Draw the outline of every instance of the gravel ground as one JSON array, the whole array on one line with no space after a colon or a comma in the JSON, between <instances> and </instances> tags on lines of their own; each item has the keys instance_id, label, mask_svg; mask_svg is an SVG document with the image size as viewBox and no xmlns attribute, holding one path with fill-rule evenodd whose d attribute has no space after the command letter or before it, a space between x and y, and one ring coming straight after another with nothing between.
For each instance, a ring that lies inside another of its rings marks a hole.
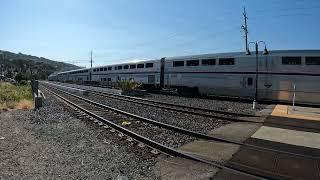
<instances>
[{"instance_id":1,"label":"gravel ground","mask_svg":"<svg viewBox=\"0 0 320 180\"><path fill-rule=\"evenodd\" d=\"M232 112L249 114L253 114L265 108L267 106L263 104L258 104L256 110L252 110L252 103L239 102L233 101L220 100L208 99L195 98L189 97L184 97L165 95L159 94L149 93L144 96L144 98L149 99L176 104L186 105L186 106L203 108L216 110L220 110ZM120 91L118 90L106 88L102 88L85 86L72 84L66 84L66 85L79 88L95 90L112 93L120 93Z\"/></svg>"},{"instance_id":2,"label":"gravel ground","mask_svg":"<svg viewBox=\"0 0 320 180\"><path fill-rule=\"evenodd\" d=\"M56 105L61 102L46 94L47 98L44 103L44 107L37 111L13 111L0 114L0 179L115 179L118 175L123 175L127 176L131 179L157 179L151 169L155 162L155 158L144 159L141 154L133 152L128 145L121 145L115 142L120 140L109 132L91 122L83 121L75 118L70 115L63 106Z\"/></svg>"},{"instance_id":3,"label":"gravel ground","mask_svg":"<svg viewBox=\"0 0 320 180\"><path fill-rule=\"evenodd\" d=\"M162 128L146 123L138 121L132 120L130 120L122 115L116 115L112 112L108 112L103 108L96 107L82 101L76 98L69 99L72 98L60 92L55 92L62 96L67 98L73 102L75 102L88 110L92 111L96 111L96 114L108 120L118 124L120 126L122 122L127 121L131 122L133 124L128 125L126 128L134 132L143 136L151 139L157 142L173 148L177 148L185 144L194 140L196 139L187 135L186 135Z\"/></svg>"},{"instance_id":4,"label":"gravel ground","mask_svg":"<svg viewBox=\"0 0 320 180\"><path fill-rule=\"evenodd\" d=\"M239 102L233 101L220 100L208 99L197 98L187 97L183 97L167 95L157 94L153 94L151 93L145 98L160 101L167 102L175 104L179 104L192 107L198 107L208 109L219 110L231 112L250 114L254 114L256 112L261 110L267 106L263 104L258 104L256 110L252 110L252 103Z\"/></svg>"},{"instance_id":5,"label":"gravel ground","mask_svg":"<svg viewBox=\"0 0 320 180\"><path fill-rule=\"evenodd\" d=\"M144 105L140 105L135 103L127 102L119 100L108 98L103 98L98 96L90 95L88 96L82 96L84 97L103 104L122 110L144 117L148 118L162 122L180 127L198 132L205 133L215 128L217 128L229 123L225 121L216 119L199 116L169 111L165 110Z\"/></svg>"}]
</instances>

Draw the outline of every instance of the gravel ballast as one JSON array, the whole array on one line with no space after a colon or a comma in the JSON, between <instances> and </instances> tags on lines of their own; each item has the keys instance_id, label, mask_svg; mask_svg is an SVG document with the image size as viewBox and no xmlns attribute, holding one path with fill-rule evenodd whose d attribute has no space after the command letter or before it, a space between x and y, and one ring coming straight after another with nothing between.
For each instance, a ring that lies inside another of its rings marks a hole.
<instances>
[{"instance_id":1,"label":"gravel ballast","mask_svg":"<svg viewBox=\"0 0 320 180\"><path fill-rule=\"evenodd\" d=\"M193 107L197 107L206 109L219 110L230 112L249 114L254 114L262 109L266 107L266 105L262 104L258 104L256 110L252 110L252 103L234 101L222 100L218 100L207 98L202 98L184 97L172 95L167 95L151 93L147 93L146 95L141 98L144 98L159 101L182 105ZM105 88L95 87L64 83L65 85L83 89L87 89L94 90L111 93L119 93L122 91L108 88Z\"/></svg>"},{"instance_id":2,"label":"gravel ballast","mask_svg":"<svg viewBox=\"0 0 320 180\"><path fill-rule=\"evenodd\" d=\"M132 152L126 144L120 145L115 142L120 138L91 122L80 120L71 116L62 105L62 103L46 93L47 98L44 102L44 107L37 111L11 111L0 114L0 170L0 179L114 179L120 175L128 176L131 179L157 179L153 173L152 168L155 162L154 158L143 159L143 155Z\"/></svg>"},{"instance_id":3,"label":"gravel ballast","mask_svg":"<svg viewBox=\"0 0 320 180\"><path fill-rule=\"evenodd\" d=\"M159 121L165 123L173 125L198 132L202 133L206 133L213 129L221 126L228 123L227 121L219 120L217 119L188 114L169 111L153 107L138 104L130 102L123 101L110 98L104 98L94 95L84 96L84 97L103 104L122 110L144 117Z\"/></svg>"},{"instance_id":4,"label":"gravel ballast","mask_svg":"<svg viewBox=\"0 0 320 180\"><path fill-rule=\"evenodd\" d=\"M119 125L123 126L121 125L124 121L132 123L130 125L126 125L125 128L138 134L145 137L169 147L173 148L177 148L193 140L196 140L193 137L179 133L163 128L158 127L141 121L129 119L129 118L122 115L116 114L110 112L106 112L106 109L94 106L91 104L78 99L73 97L71 97L61 92L51 89L52 90L56 93L63 97L64 97L73 102L77 104L81 104L80 106L86 109L87 110L94 112L95 114Z\"/></svg>"}]
</instances>

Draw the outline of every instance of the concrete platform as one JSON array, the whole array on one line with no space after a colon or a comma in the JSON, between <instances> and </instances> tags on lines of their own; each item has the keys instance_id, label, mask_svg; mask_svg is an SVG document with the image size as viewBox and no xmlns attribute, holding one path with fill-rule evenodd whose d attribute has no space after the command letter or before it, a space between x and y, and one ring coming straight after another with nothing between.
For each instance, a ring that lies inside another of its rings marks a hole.
<instances>
[{"instance_id":1,"label":"concrete platform","mask_svg":"<svg viewBox=\"0 0 320 180\"><path fill-rule=\"evenodd\" d=\"M154 170L154 171L156 175L159 179L168 180L173 180L171 179L178 180L209 180L218 170L218 168L205 164L185 159L174 157L170 157L160 161L155 165Z\"/></svg>"},{"instance_id":2,"label":"concrete platform","mask_svg":"<svg viewBox=\"0 0 320 180\"><path fill-rule=\"evenodd\" d=\"M187 179L205 179L218 178L222 178L227 174L224 173L218 176L214 176L218 171L219 169L212 166L211 167L204 164L184 159L174 157L170 157L160 161L156 165L155 172L157 176L161 179L179 179L183 180ZM224 164L232 158L235 153L239 150L240 146L232 144L212 141L197 140L178 148L181 150L197 156ZM251 136L262 124L250 123L243 123L237 122L235 123L231 123L221 127L213 130L208 134L216 137L220 137L241 142L245 140Z\"/></svg>"},{"instance_id":3,"label":"concrete platform","mask_svg":"<svg viewBox=\"0 0 320 180\"><path fill-rule=\"evenodd\" d=\"M271 114L273 116L277 116L290 118L299 119L309 120L320 121L320 108L303 107L297 106L293 109L292 106L284 105L276 105L276 106Z\"/></svg>"},{"instance_id":4,"label":"concrete platform","mask_svg":"<svg viewBox=\"0 0 320 180\"><path fill-rule=\"evenodd\" d=\"M261 139L270 141L299 146L301 146L320 149L320 133L308 132L304 131L300 131L287 129L279 128L264 126L262 126L258 131L251 136L251 138Z\"/></svg>"},{"instance_id":5,"label":"concrete platform","mask_svg":"<svg viewBox=\"0 0 320 180\"><path fill-rule=\"evenodd\" d=\"M320 162L316 159L309 159L283 153L262 150L252 149L244 146L240 148L240 149L227 164L232 167L244 170L245 171L259 174L260 176L264 176L273 179L298 179L319 180L319 168Z\"/></svg>"},{"instance_id":6,"label":"concrete platform","mask_svg":"<svg viewBox=\"0 0 320 180\"><path fill-rule=\"evenodd\" d=\"M277 105L274 109L269 117L265 121L264 125L259 128L245 143L272 149L279 150L285 152L277 152L268 150L252 149L246 146L242 146L238 152L226 163L230 166L271 178L278 179L320 179L320 159L320 116L318 108L301 107L297 107L293 111L291 107L283 105ZM222 171L217 173L216 177L225 178L236 179L237 176L229 172Z\"/></svg>"},{"instance_id":7,"label":"concrete platform","mask_svg":"<svg viewBox=\"0 0 320 180\"><path fill-rule=\"evenodd\" d=\"M208 134L212 136L217 137L223 138L239 142L243 142L258 130L262 124L258 123L253 123L239 122L235 122L223 126L219 128L213 130L208 133Z\"/></svg>"}]
</instances>

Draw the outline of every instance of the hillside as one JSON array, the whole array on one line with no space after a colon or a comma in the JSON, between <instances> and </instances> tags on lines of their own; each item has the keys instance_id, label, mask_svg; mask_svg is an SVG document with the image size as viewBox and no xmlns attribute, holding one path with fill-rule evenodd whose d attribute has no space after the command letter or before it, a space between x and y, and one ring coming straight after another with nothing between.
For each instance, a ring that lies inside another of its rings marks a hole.
<instances>
[{"instance_id":1,"label":"hillside","mask_svg":"<svg viewBox=\"0 0 320 180\"><path fill-rule=\"evenodd\" d=\"M0 69L0 75L4 71L6 76L6 77L16 79L17 81L24 80L29 80L33 78L38 79L46 79L51 73L68 70L79 69L80 67L70 64L56 61L40 57L18 53L18 54L6 51L1 51L4 55L4 62L3 57L0 53L0 65L4 65L4 70Z\"/></svg>"}]
</instances>

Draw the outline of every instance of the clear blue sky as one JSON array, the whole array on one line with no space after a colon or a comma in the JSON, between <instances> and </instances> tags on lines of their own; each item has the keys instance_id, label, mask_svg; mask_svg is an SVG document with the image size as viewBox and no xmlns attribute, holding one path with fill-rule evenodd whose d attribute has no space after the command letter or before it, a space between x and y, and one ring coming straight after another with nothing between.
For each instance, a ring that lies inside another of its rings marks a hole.
<instances>
[{"instance_id":1,"label":"clear blue sky","mask_svg":"<svg viewBox=\"0 0 320 180\"><path fill-rule=\"evenodd\" d=\"M320 0L270 0L266 1L258 0L177 0L37 0L1 0L0 5L0 49L46 57L52 59L60 61L79 61L77 65L89 66L89 51L93 49L94 65L100 65L121 62L136 59L145 59L204 53L239 51L244 50L244 44L240 28L243 21L242 10L244 4L247 9L250 41L263 40L267 42L269 49L320 49Z\"/></svg>"}]
</instances>

